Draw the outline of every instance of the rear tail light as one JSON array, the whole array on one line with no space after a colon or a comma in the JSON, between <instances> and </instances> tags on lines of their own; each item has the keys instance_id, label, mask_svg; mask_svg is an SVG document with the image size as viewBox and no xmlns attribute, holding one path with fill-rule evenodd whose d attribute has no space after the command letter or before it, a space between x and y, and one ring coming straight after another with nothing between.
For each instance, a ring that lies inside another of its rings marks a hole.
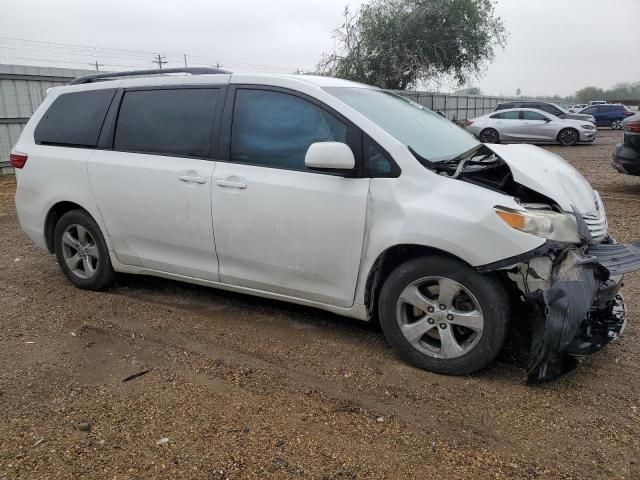
<instances>
[{"instance_id":1,"label":"rear tail light","mask_svg":"<svg viewBox=\"0 0 640 480\"><path fill-rule=\"evenodd\" d=\"M465 126L467 126L467 127L472 125L473 123L473 121L471 120L467 120L469 119L465 120Z\"/></svg>"},{"instance_id":2,"label":"rear tail light","mask_svg":"<svg viewBox=\"0 0 640 480\"><path fill-rule=\"evenodd\" d=\"M22 169L26 163L27 159L28 159L28 155L26 154L16 152L12 152L11 154L10 152L10 158L9 158L11 166L18 169Z\"/></svg>"},{"instance_id":3,"label":"rear tail light","mask_svg":"<svg viewBox=\"0 0 640 480\"><path fill-rule=\"evenodd\" d=\"M640 133L640 121L636 121L632 122L629 122L624 125L624 129L627 131L636 133Z\"/></svg>"}]
</instances>

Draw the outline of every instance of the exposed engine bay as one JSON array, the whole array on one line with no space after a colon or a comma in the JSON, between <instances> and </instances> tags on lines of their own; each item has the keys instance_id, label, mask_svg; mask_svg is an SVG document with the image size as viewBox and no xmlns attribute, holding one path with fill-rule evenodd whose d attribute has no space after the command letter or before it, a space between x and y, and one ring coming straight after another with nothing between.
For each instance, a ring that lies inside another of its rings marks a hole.
<instances>
[{"instance_id":1,"label":"exposed engine bay","mask_svg":"<svg viewBox=\"0 0 640 480\"><path fill-rule=\"evenodd\" d=\"M519 182L516 174L519 168L532 170L531 165L515 165L514 161L507 162L499 154L500 146L479 145L470 151L450 160L431 162L412 152L425 167L440 175L481 186L511 196L524 208L530 211L556 211L575 215L580 244L548 241L542 246L530 252L476 268L482 272L497 272L512 286L518 301L531 315L531 341L526 376L528 383L553 379L575 368L583 356L594 353L619 336L625 326L625 311L623 299L619 292L624 273L640 269L640 243L619 245L606 234L606 217L602 239L594 239L585 221L586 207L599 212L601 200L595 192L595 201L584 194L578 179L571 179L571 170L562 172L573 188L554 189L562 193L571 192L560 198L553 199L553 187L544 188L544 163L533 182L543 193ZM514 317L513 322L523 321ZM579 206L572 203L574 197ZM549 177L549 184L555 180Z\"/></svg>"}]
</instances>

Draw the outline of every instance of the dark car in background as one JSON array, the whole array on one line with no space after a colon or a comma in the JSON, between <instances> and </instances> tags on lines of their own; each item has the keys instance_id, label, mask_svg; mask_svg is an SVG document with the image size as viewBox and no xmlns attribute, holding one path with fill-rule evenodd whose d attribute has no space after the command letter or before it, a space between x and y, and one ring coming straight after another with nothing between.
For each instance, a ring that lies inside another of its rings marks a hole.
<instances>
[{"instance_id":1,"label":"dark car in background","mask_svg":"<svg viewBox=\"0 0 640 480\"><path fill-rule=\"evenodd\" d=\"M633 115L633 112L625 106L620 104L600 104L590 106L582 110L581 113L592 115L596 121L596 126L601 127L610 127L614 129L622 129L624 119Z\"/></svg>"},{"instance_id":2,"label":"dark car in background","mask_svg":"<svg viewBox=\"0 0 640 480\"><path fill-rule=\"evenodd\" d=\"M516 108L523 108L538 109L562 119L572 119L586 121L595 123L595 118L589 114L577 113L571 113L559 106L553 103L538 101L512 101L508 102L502 103L497 106L494 111Z\"/></svg>"},{"instance_id":3,"label":"dark car in background","mask_svg":"<svg viewBox=\"0 0 640 480\"><path fill-rule=\"evenodd\" d=\"M627 118L623 123L624 134L622 143L618 144L613 154L613 165L615 169L622 173L630 175L640 176L640 113Z\"/></svg>"}]
</instances>

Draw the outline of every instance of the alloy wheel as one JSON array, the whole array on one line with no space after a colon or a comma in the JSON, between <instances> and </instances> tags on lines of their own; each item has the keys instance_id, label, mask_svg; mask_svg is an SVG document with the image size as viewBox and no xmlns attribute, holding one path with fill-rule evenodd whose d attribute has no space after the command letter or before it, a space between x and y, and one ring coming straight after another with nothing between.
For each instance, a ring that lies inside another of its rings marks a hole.
<instances>
[{"instance_id":1,"label":"alloy wheel","mask_svg":"<svg viewBox=\"0 0 640 480\"><path fill-rule=\"evenodd\" d=\"M498 139L498 135L496 131L491 129L483 132L482 131L481 140L484 143L497 143Z\"/></svg>"},{"instance_id":2,"label":"alloy wheel","mask_svg":"<svg viewBox=\"0 0 640 480\"><path fill-rule=\"evenodd\" d=\"M472 350L476 346L482 335L484 327L484 317L478 301L470 291L458 282L445 277L425 277L412 283L404 289L397 303L396 316L401 331L407 341L415 348L421 352L432 357L449 359L461 357Z\"/></svg>"},{"instance_id":3,"label":"alloy wheel","mask_svg":"<svg viewBox=\"0 0 640 480\"><path fill-rule=\"evenodd\" d=\"M568 130L563 130L560 135L560 139L559 139L561 144L566 146L575 144L578 140L578 135L574 130L566 129Z\"/></svg>"},{"instance_id":4,"label":"alloy wheel","mask_svg":"<svg viewBox=\"0 0 640 480\"><path fill-rule=\"evenodd\" d=\"M82 279L88 279L95 275L98 268L100 255L95 240L87 228L78 224L70 224L64 231L62 237L62 255L67 266L73 274Z\"/></svg>"}]
</instances>

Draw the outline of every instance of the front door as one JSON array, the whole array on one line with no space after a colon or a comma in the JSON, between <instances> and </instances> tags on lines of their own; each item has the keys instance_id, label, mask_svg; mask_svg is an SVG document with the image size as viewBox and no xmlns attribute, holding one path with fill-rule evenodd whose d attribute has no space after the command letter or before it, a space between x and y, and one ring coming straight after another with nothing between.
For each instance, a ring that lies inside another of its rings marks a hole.
<instances>
[{"instance_id":1,"label":"front door","mask_svg":"<svg viewBox=\"0 0 640 480\"><path fill-rule=\"evenodd\" d=\"M556 141L557 124L552 118L548 117L541 113L532 111L522 111L522 138L535 141Z\"/></svg>"},{"instance_id":2,"label":"front door","mask_svg":"<svg viewBox=\"0 0 640 480\"><path fill-rule=\"evenodd\" d=\"M212 88L173 88L126 91L123 96L113 141L113 150L97 150L89 161L89 176L99 210L111 240L115 255L120 262L163 272L210 280L218 280L218 267L214 242L211 212L211 182L214 165L209 156L214 117L220 89Z\"/></svg>"},{"instance_id":3,"label":"front door","mask_svg":"<svg viewBox=\"0 0 640 480\"><path fill-rule=\"evenodd\" d=\"M217 163L213 177L213 219L221 282L344 307L352 306L362 250L369 179L309 171L303 163L307 149L314 142L327 141L350 142L352 126L315 102L286 92L260 88L237 88L228 101L234 112L228 116L227 161Z\"/></svg>"}]
</instances>

